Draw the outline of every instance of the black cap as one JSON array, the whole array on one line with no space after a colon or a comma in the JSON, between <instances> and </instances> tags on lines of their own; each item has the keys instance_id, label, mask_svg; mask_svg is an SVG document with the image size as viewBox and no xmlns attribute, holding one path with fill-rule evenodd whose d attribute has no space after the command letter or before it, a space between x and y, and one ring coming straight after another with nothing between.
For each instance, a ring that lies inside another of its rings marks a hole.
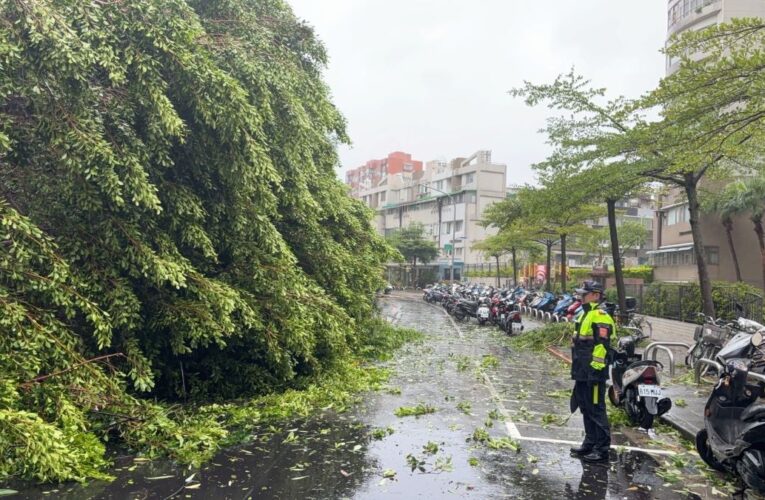
<instances>
[{"instance_id":1,"label":"black cap","mask_svg":"<svg viewBox=\"0 0 765 500\"><path fill-rule=\"evenodd\" d=\"M576 288L575 291L580 294L585 294L591 292L597 292L602 295L604 292L603 286L599 283L595 281L591 280L587 280L582 283L581 288Z\"/></svg>"}]
</instances>

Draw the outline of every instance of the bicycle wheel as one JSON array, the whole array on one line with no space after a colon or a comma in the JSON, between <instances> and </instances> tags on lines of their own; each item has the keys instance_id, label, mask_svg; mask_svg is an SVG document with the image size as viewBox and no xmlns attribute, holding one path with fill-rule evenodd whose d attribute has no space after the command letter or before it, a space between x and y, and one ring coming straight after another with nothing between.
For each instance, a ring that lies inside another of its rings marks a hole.
<instances>
[{"instance_id":1,"label":"bicycle wheel","mask_svg":"<svg viewBox=\"0 0 765 500\"><path fill-rule=\"evenodd\" d=\"M701 357L707 359L713 359L716 354L718 350L715 346L710 345L705 347L703 354ZM700 367L699 373L701 378L705 376L709 373L709 371L714 369L710 365L706 364Z\"/></svg>"}]
</instances>

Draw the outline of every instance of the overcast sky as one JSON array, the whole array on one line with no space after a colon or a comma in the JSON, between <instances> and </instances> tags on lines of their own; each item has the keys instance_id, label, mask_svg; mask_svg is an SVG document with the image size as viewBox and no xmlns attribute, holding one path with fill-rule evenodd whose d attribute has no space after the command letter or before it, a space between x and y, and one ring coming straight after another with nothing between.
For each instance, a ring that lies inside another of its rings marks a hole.
<instances>
[{"instance_id":1,"label":"overcast sky","mask_svg":"<svg viewBox=\"0 0 765 500\"><path fill-rule=\"evenodd\" d=\"M335 103L346 117L353 146L341 148L342 176L346 170L397 150L411 153L414 158L425 161L471 155L477 149L491 149L493 161L508 164L508 184L534 182L530 165L545 158L549 149L539 131L549 113L545 107L531 109L506 93L526 80L546 84L574 66L578 72L615 95L635 97L656 86L664 71L664 59L660 52L666 33L666 0L458 0L289 0L297 15L312 25L327 48L331 60L326 75Z\"/></svg>"}]
</instances>

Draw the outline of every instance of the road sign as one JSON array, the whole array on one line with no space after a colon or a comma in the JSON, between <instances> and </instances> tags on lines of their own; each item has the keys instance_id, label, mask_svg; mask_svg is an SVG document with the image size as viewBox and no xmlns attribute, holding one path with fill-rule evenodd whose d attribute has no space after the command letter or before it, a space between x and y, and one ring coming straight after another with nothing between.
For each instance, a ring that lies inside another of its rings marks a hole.
<instances>
[{"instance_id":1,"label":"road sign","mask_svg":"<svg viewBox=\"0 0 765 500\"><path fill-rule=\"evenodd\" d=\"M451 243L446 243L444 246L444 251L447 253L451 253L453 246Z\"/></svg>"}]
</instances>

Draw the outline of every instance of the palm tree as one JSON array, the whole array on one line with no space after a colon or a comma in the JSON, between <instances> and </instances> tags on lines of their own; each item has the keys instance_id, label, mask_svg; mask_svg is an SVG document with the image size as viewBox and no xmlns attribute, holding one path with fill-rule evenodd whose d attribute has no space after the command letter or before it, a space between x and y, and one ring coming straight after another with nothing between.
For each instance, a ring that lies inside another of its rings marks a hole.
<instances>
[{"instance_id":1,"label":"palm tree","mask_svg":"<svg viewBox=\"0 0 765 500\"><path fill-rule=\"evenodd\" d=\"M742 182L736 182L728 185L725 189L718 193L705 204L707 211L717 213L725 230L728 244L735 270L737 281L742 281L741 272L732 234L734 225L733 222L733 217L745 210L741 194L745 188Z\"/></svg>"},{"instance_id":2,"label":"palm tree","mask_svg":"<svg viewBox=\"0 0 765 500\"><path fill-rule=\"evenodd\" d=\"M754 230L757 236L761 253L763 280L763 286L765 289L765 231L763 227L763 218L765 215L765 177L758 176L741 181L742 187L736 202L744 211L749 212L749 217L754 226Z\"/></svg>"}]
</instances>

